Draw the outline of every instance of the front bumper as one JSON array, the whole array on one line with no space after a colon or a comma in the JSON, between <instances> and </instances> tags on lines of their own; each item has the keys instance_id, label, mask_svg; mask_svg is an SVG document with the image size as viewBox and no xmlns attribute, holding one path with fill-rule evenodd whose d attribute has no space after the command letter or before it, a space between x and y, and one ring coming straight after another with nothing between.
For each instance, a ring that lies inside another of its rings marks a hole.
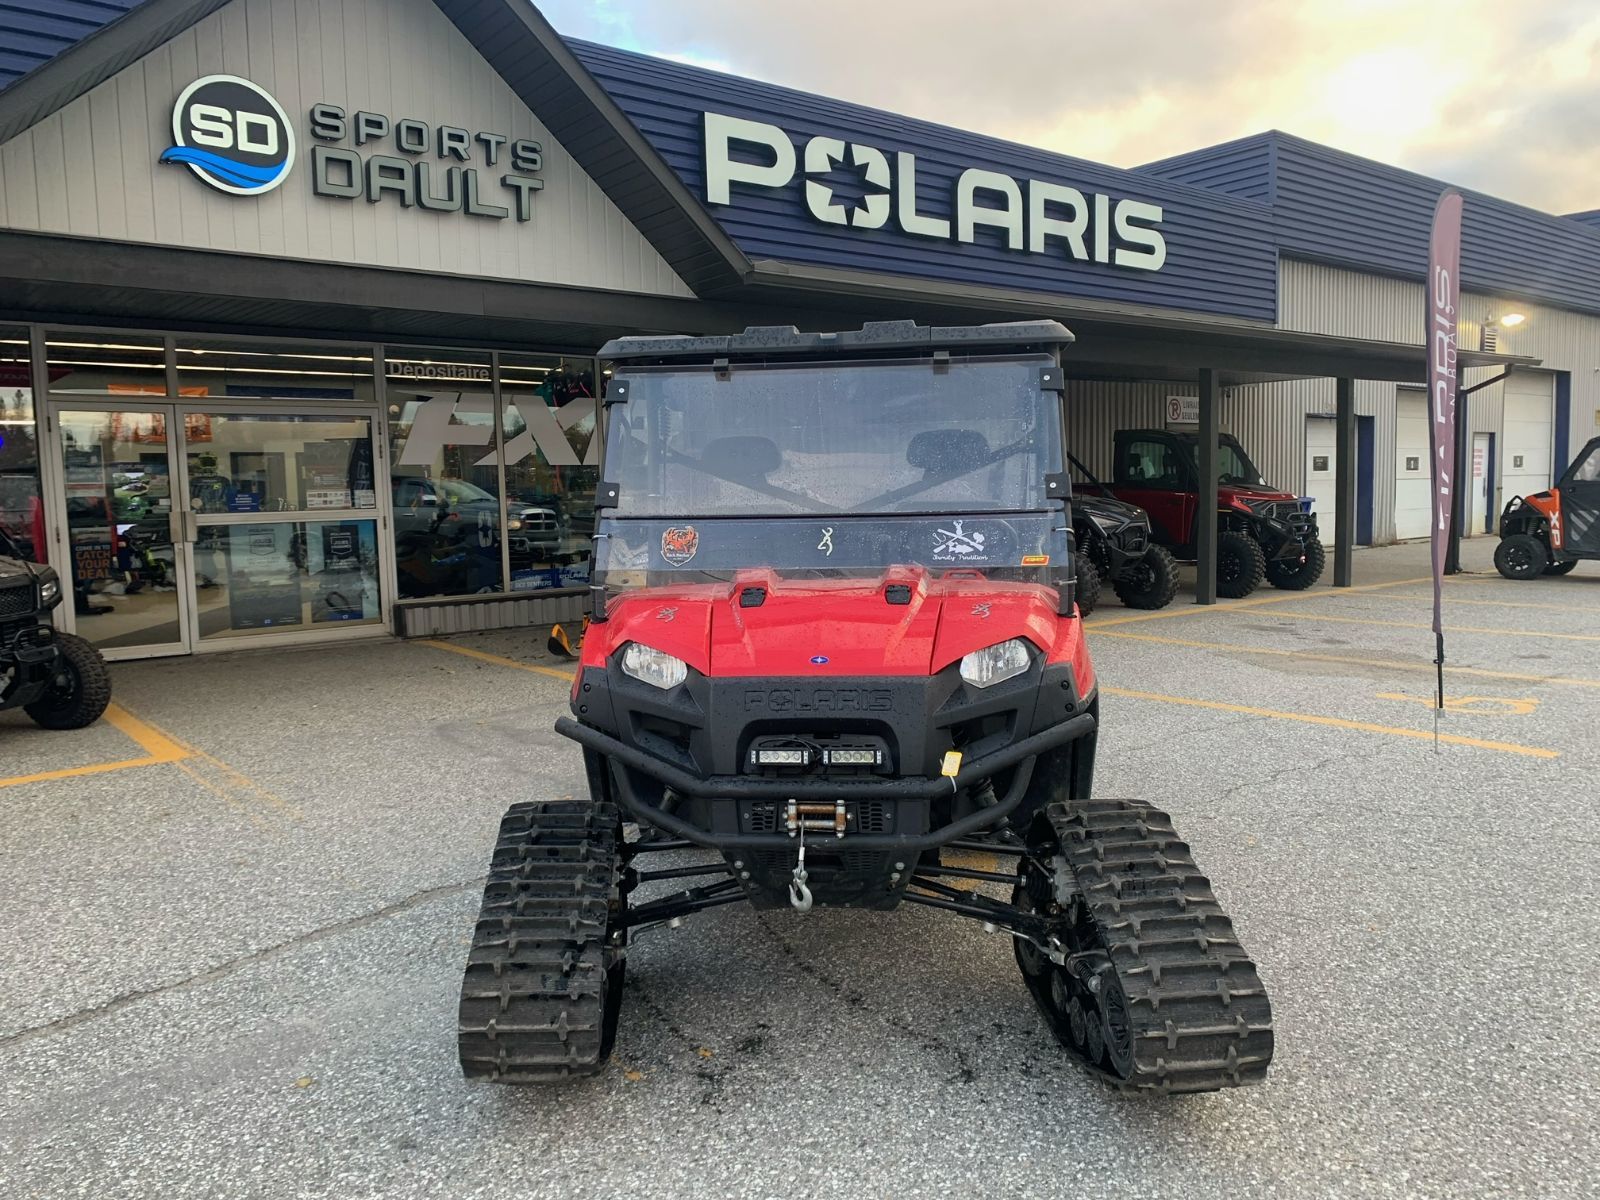
<instances>
[{"instance_id":1,"label":"front bumper","mask_svg":"<svg viewBox=\"0 0 1600 1200\"><path fill-rule=\"evenodd\" d=\"M1097 718L1094 694L1080 694L1071 665L1041 661L1026 673L983 690L964 685L955 666L927 677L710 678L691 672L687 682L665 692L625 676L616 662L583 670L574 692L574 716L557 721L557 731L583 745L592 794L614 801L632 819L686 842L719 850L756 904L783 903L803 832L812 887L820 903L893 907L910 879L906 867L941 846L991 828L1024 824L1039 806L1090 793ZM758 769L752 765L752 748L773 743L825 748L870 743L883 749L882 762L871 768ZM943 756L960 749L963 763L954 778L941 775Z\"/></svg>"},{"instance_id":2,"label":"front bumper","mask_svg":"<svg viewBox=\"0 0 1600 1200\"><path fill-rule=\"evenodd\" d=\"M1320 537L1315 514L1295 511L1286 515L1256 516L1257 538L1267 559L1277 561L1302 559L1307 545Z\"/></svg>"},{"instance_id":3,"label":"front bumper","mask_svg":"<svg viewBox=\"0 0 1600 1200\"><path fill-rule=\"evenodd\" d=\"M22 625L0 628L0 710L25 706L42 697L48 687L59 653L53 629L49 626Z\"/></svg>"}]
</instances>

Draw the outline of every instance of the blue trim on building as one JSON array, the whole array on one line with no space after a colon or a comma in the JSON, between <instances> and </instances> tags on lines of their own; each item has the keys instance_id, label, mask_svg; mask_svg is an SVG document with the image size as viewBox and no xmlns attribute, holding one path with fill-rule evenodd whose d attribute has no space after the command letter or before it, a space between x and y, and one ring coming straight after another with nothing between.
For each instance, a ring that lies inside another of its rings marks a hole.
<instances>
[{"instance_id":1,"label":"blue trim on building","mask_svg":"<svg viewBox=\"0 0 1600 1200\"><path fill-rule=\"evenodd\" d=\"M981 230L973 245L916 236L899 231L893 219L876 231L820 223L807 210L800 178L782 191L735 186L731 205L708 205L708 210L750 259L832 267L951 283L1023 290L1049 295L1276 321L1277 263L1270 213L1258 203L848 103L590 43L569 40L573 52L701 202L705 201L703 114L708 111L780 126L800 150L810 137L823 134L872 145L890 157L906 151L916 155L918 210L927 216L949 218L958 174L968 166L1000 171L1022 181L1036 179L1070 185L1081 191L1160 204L1168 259L1158 272L1072 260L1057 242L1047 254L1006 249L997 231ZM843 190L849 174L839 169L827 181Z\"/></svg>"},{"instance_id":2,"label":"blue trim on building","mask_svg":"<svg viewBox=\"0 0 1600 1200\"><path fill-rule=\"evenodd\" d=\"M1375 416L1357 414L1356 419L1357 448L1356 469L1357 487L1356 540L1357 545L1372 545L1375 505Z\"/></svg>"},{"instance_id":3,"label":"blue trim on building","mask_svg":"<svg viewBox=\"0 0 1600 1200\"><path fill-rule=\"evenodd\" d=\"M47 63L141 4L144 0L5 0L0 5L0 92L34 69Z\"/></svg>"},{"instance_id":4,"label":"blue trim on building","mask_svg":"<svg viewBox=\"0 0 1600 1200\"><path fill-rule=\"evenodd\" d=\"M1571 400L1572 384L1571 371L1554 371L1555 379L1554 401L1552 482L1558 481L1566 470L1575 451L1570 445L1571 433Z\"/></svg>"}]
</instances>

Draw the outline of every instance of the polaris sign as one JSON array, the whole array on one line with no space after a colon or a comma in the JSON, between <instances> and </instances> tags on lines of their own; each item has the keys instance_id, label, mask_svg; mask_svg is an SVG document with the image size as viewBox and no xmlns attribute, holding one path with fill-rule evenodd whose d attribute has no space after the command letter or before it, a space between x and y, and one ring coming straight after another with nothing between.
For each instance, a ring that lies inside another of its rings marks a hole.
<instances>
[{"instance_id":1,"label":"polaris sign","mask_svg":"<svg viewBox=\"0 0 1600 1200\"><path fill-rule=\"evenodd\" d=\"M799 151L787 132L773 124L708 112L704 114L705 197L711 205L733 205L734 185L770 191L786 189L803 176L803 201L815 221L865 231L885 228L892 219L903 233L949 242L975 243L980 229L996 234L1008 249L1033 254L1059 254L1073 260L1144 271L1159 271L1167 260L1160 205L1083 191L1063 183L1014 176L974 166L961 171L950 194L937 198L938 210L951 216L929 214L919 193L916 155L901 151L891 156L874 146L825 135L811 137ZM841 171L865 182L864 194L846 203L829 180Z\"/></svg>"}]
</instances>

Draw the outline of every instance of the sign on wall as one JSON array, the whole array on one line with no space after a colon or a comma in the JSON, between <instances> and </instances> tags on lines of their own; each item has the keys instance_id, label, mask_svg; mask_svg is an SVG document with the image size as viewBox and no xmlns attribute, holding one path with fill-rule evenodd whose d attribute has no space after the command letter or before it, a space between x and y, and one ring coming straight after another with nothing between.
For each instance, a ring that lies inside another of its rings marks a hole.
<instances>
[{"instance_id":1,"label":"sign on wall","mask_svg":"<svg viewBox=\"0 0 1600 1200\"><path fill-rule=\"evenodd\" d=\"M327 199L387 203L439 213L524 222L532 221L534 196L542 189L543 146L534 139L515 139L503 133L360 110L354 113L322 100L310 107L305 127L315 143L310 153L309 182L313 194ZM196 79L179 94L171 113L175 144L160 154L159 162L187 166L198 180L217 190L239 196L260 196L282 185L295 167L297 140L293 122L275 98L256 83L238 76L215 74Z\"/></svg>"},{"instance_id":2,"label":"sign on wall","mask_svg":"<svg viewBox=\"0 0 1600 1200\"><path fill-rule=\"evenodd\" d=\"M1166 401L1166 424L1173 425L1199 424L1199 396L1169 395Z\"/></svg>"},{"instance_id":3,"label":"sign on wall","mask_svg":"<svg viewBox=\"0 0 1600 1200\"><path fill-rule=\"evenodd\" d=\"M707 111L703 114L705 199L713 206L731 205L735 187L781 191L800 183L808 212L819 223L867 231L893 225L904 234L950 242L973 244L982 230L999 237L1009 250L1039 255L1050 254L1134 270L1159 271L1166 262L1166 242L1161 230L1163 207L1142 200L1084 191L1060 181L1025 178L975 165L962 170L937 210L953 213L944 217L927 210L915 154L899 151L892 156L871 144L828 135L811 136L800 149L779 125ZM842 197L834 179L854 173L861 185Z\"/></svg>"}]
</instances>

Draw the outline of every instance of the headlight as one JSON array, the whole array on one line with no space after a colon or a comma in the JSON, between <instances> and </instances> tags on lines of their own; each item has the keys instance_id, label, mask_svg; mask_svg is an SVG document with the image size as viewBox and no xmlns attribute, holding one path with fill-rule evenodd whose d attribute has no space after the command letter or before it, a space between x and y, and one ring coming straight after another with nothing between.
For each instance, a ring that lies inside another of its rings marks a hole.
<instances>
[{"instance_id":1,"label":"headlight","mask_svg":"<svg viewBox=\"0 0 1600 1200\"><path fill-rule=\"evenodd\" d=\"M1024 673L1029 668L1029 656L1026 643L1021 639L1013 639L965 655L961 661L959 670L962 680L975 687L985 688Z\"/></svg>"},{"instance_id":2,"label":"headlight","mask_svg":"<svg viewBox=\"0 0 1600 1200\"><path fill-rule=\"evenodd\" d=\"M1104 533L1111 533L1120 528L1123 522L1117 518L1091 513L1090 518L1097 527Z\"/></svg>"},{"instance_id":3,"label":"headlight","mask_svg":"<svg viewBox=\"0 0 1600 1200\"><path fill-rule=\"evenodd\" d=\"M513 517L508 519L507 524L508 530L515 531L520 530L523 526L523 521L519 518Z\"/></svg>"},{"instance_id":4,"label":"headlight","mask_svg":"<svg viewBox=\"0 0 1600 1200\"><path fill-rule=\"evenodd\" d=\"M624 674L660 689L669 689L683 683L687 677L688 668L686 663L674 656L638 643L629 643L623 653L621 664Z\"/></svg>"},{"instance_id":5,"label":"headlight","mask_svg":"<svg viewBox=\"0 0 1600 1200\"><path fill-rule=\"evenodd\" d=\"M41 602L47 605L54 601L59 593L59 584L57 580L51 579L43 582L41 586Z\"/></svg>"}]
</instances>

